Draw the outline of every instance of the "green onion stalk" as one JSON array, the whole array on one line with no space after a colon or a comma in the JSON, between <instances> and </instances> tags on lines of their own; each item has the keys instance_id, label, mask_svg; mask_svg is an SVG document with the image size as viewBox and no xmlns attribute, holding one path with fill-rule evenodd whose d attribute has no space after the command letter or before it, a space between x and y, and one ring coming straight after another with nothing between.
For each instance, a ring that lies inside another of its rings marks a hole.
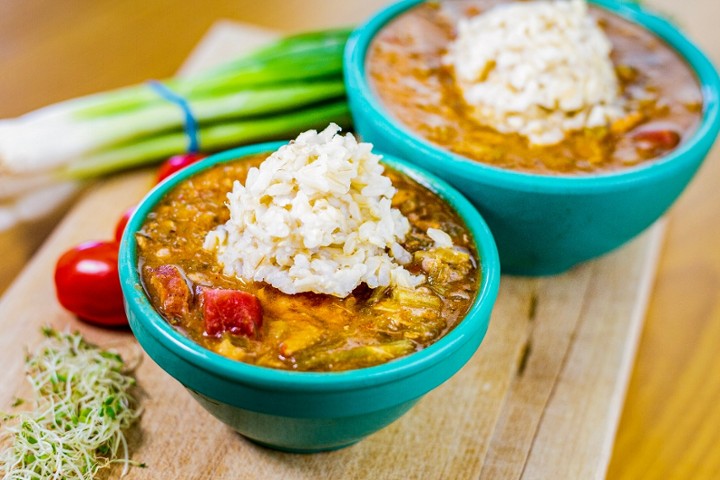
<instances>
[{"instance_id":1,"label":"green onion stalk","mask_svg":"<svg viewBox=\"0 0 720 480\"><path fill-rule=\"evenodd\" d=\"M0 120L0 231L43 212L40 204L54 204L52 196L66 196L84 181L126 169L151 164L187 150L189 142L184 131L185 115L180 107L163 97L148 83L61 102L12 119ZM211 152L257 141L295 137L302 130L324 128L330 121L349 127L350 121L342 78L342 53L350 30L340 29L300 34L280 39L245 56L195 75L168 79L162 84L186 101L196 121L200 151Z\"/></svg>"}]
</instances>

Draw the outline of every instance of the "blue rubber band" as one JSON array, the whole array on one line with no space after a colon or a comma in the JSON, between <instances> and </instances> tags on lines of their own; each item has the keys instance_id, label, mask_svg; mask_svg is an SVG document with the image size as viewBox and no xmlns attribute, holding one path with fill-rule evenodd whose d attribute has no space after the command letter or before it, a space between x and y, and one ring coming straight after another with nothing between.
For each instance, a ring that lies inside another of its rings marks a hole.
<instances>
[{"instance_id":1,"label":"blue rubber band","mask_svg":"<svg viewBox=\"0 0 720 480\"><path fill-rule=\"evenodd\" d=\"M155 80L150 80L148 84L159 96L177 105L182 110L184 117L184 130L188 140L188 145L187 149L188 153L196 153L200 150L198 124L193 114L188 101L183 97L177 94L164 84Z\"/></svg>"}]
</instances>

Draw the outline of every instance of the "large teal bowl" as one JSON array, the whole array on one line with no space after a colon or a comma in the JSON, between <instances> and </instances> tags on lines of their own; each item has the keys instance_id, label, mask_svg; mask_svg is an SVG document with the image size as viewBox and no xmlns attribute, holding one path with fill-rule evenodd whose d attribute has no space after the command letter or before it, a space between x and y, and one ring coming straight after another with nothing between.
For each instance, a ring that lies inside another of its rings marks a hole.
<instances>
[{"instance_id":1,"label":"large teal bowl","mask_svg":"<svg viewBox=\"0 0 720 480\"><path fill-rule=\"evenodd\" d=\"M671 23L633 3L614 0L590 0L597 5L649 29L678 51L694 71L702 87L704 106L702 123L691 138L663 159L614 173L585 176L555 176L521 173L485 165L452 153L433 144L412 132L393 117L372 91L366 78L365 67L366 52L376 33L393 18L422 1L408 0L399 2L380 12L353 32L346 47L344 61L346 85L356 130L364 140L373 143L378 149L400 156L440 176L457 188L475 205L488 223L497 243L503 272L530 275L555 274L614 249L637 235L662 215L681 193L695 173L715 141L720 125L718 98L720 94L720 78L709 59Z\"/></svg>"},{"instance_id":2,"label":"large teal bowl","mask_svg":"<svg viewBox=\"0 0 720 480\"><path fill-rule=\"evenodd\" d=\"M140 204L128 224L120 246L119 268L126 309L132 331L147 354L164 370L187 388L194 397L214 416L255 442L286 451L309 452L334 449L349 445L387 425L402 415L422 396L448 379L470 359L484 338L499 286L500 270L496 247L486 224L471 204L448 184L398 159L386 156L384 163L409 175L438 194L456 209L471 231L481 262L481 288L467 316L444 337L424 350L380 366L336 373L291 372L255 366L225 358L201 347L170 326L152 307L143 289L138 271L135 232L139 229L150 211L166 193L181 181L215 164L230 161L257 153L274 151L284 143L269 143L236 149L213 156L178 173L156 187Z\"/></svg>"}]
</instances>

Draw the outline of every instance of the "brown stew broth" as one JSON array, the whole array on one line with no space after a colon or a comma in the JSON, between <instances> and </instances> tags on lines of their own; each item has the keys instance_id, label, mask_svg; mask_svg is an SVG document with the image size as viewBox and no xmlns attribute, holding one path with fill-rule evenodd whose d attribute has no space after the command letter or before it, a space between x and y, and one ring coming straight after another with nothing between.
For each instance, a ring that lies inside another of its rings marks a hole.
<instances>
[{"instance_id":1,"label":"brown stew broth","mask_svg":"<svg viewBox=\"0 0 720 480\"><path fill-rule=\"evenodd\" d=\"M460 155L494 166L526 172L545 174L576 174L614 171L662 156L692 135L701 118L702 94L693 73L677 53L652 33L600 8L590 6L591 15L596 18L613 45L611 57L620 81L621 93L628 103L630 114L607 128L586 129L568 134L563 142L550 146L532 146L521 135L501 133L473 121L450 72L441 60L454 36L454 26L460 17L476 15L509 0L455 0L422 4L403 13L379 31L369 47L366 62L366 71L372 88L383 104L397 119L411 130L430 141Z\"/></svg>"},{"instance_id":2,"label":"brown stew broth","mask_svg":"<svg viewBox=\"0 0 720 480\"><path fill-rule=\"evenodd\" d=\"M325 371L359 368L378 364L424 348L452 329L467 313L479 288L479 265L470 234L457 214L440 198L408 177L386 167L386 173L398 190L392 203L410 219L411 229L403 246L411 253L418 252L406 268L414 274L430 271L428 283L417 292L395 292L390 288L370 289L361 285L347 298L308 293L288 295L264 283L247 282L224 274L213 253L202 249L205 234L230 218L225 199L235 180L244 181L250 167L258 165L267 155L257 155L243 160L215 166L180 183L157 204L137 234L139 267L147 292L155 308L170 322L199 344L222 355L248 363L281 369ZM205 332L202 312L198 305L197 292L201 286L247 291L259 297L263 311L263 324L256 339L229 333L211 337ZM148 287L151 269L163 265L179 266L193 293L189 312L181 318L164 315L159 297ZM426 250L434 244L425 232L429 227L440 228L451 236L456 246L466 248L465 263L454 263L453 258L428 258Z\"/></svg>"}]
</instances>

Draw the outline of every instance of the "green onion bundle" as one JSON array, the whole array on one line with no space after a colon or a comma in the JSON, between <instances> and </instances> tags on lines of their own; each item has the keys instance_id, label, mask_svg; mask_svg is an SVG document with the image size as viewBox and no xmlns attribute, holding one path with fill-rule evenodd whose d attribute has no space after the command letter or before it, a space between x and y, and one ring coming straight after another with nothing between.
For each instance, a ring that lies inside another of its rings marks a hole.
<instances>
[{"instance_id":1,"label":"green onion bundle","mask_svg":"<svg viewBox=\"0 0 720 480\"><path fill-rule=\"evenodd\" d=\"M11 207L35 195L47 202L46 195L39 194L40 189L73 190L58 184L73 185L80 181L155 162L185 151L188 143L184 130L185 116L180 108L160 95L149 83L66 101L37 110L17 118L0 121L0 231L22 220L22 215L13 217ZM342 52L350 30L332 30L301 34L281 39L246 56L193 76L167 80L162 84L186 101L197 123L197 132L201 151L210 152L256 141L294 137L299 131L324 127L331 121L347 127L350 123L342 76ZM31 205L24 205L24 216L30 216Z\"/></svg>"}]
</instances>

